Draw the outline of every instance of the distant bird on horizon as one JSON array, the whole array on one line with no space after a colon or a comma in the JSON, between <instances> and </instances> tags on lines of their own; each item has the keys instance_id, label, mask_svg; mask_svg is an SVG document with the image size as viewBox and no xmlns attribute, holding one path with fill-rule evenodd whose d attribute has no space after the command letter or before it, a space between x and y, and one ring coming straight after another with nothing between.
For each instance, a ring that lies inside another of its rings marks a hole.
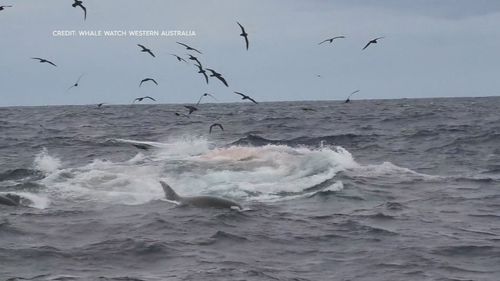
<instances>
[{"instance_id":1,"label":"distant bird on horizon","mask_svg":"<svg viewBox=\"0 0 500 281\"><path fill-rule=\"evenodd\" d=\"M258 102L257 102L252 98L251 97L239 92L234 91L234 93L241 96L242 98L242 100L249 100L256 104L258 104Z\"/></svg>"},{"instance_id":2,"label":"distant bird on horizon","mask_svg":"<svg viewBox=\"0 0 500 281\"><path fill-rule=\"evenodd\" d=\"M14 7L10 5L3 5L1 6L0 7L0 11L4 10L4 8L10 7Z\"/></svg>"},{"instance_id":3,"label":"distant bird on horizon","mask_svg":"<svg viewBox=\"0 0 500 281\"><path fill-rule=\"evenodd\" d=\"M133 103L135 103L135 101L141 102L141 101L145 99L149 99L153 101L157 101L155 99L149 96L145 96L143 97L139 97L135 99L134 99Z\"/></svg>"},{"instance_id":4,"label":"distant bird on horizon","mask_svg":"<svg viewBox=\"0 0 500 281\"><path fill-rule=\"evenodd\" d=\"M203 93L205 94L201 95L196 105L199 105L203 97L209 96L216 100L217 100L214 96L208 93Z\"/></svg>"},{"instance_id":5,"label":"distant bird on horizon","mask_svg":"<svg viewBox=\"0 0 500 281\"><path fill-rule=\"evenodd\" d=\"M152 57L156 57L155 56L151 50L140 44L137 44L137 47L138 45L141 49L142 48L141 52L145 52L149 53Z\"/></svg>"},{"instance_id":6,"label":"distant bird on horizon","mask_svg":"<svg viewBox=\"0 0 500 281\"><path fill-rule=\"evenodd\" d=\"M190 54L185 54L189 56L188 59L191 60L196 61L200 66L202 65L201 62L197 59L198 58Z\"/></svg>"},{"instance_id":7,"label":"distant bird on horizon","mask_svg":"<svg viewBox=\"0 0 500 281\"><path fill-rule=\"evenodd\" d=\"M79 83L81 79L85 74L82 74L78 79L72 86L67 89L67 91L68 91L73 88L76 87L80 86L79 85Z\"/></svg>"},{"instance_id":8,"label":"distant bird on horizon","mask_svg":"<svg viewBox=\"0 0 500 281\"><path fill-rule=\"evenodd\" d=\"M203 53L198 50L189 46L189 45L179 42L176 42L176 43L181 45L185 47L187 50L191 50L200 53L198 54L202 54Z\"/></svg>"},{"instance_id":9,"label":"distant bird on horizon","mask_svg":"<svg viewBox=\"0 0 500 281\"><path fill-rule=\"evenodd\" d=\"M155 79L151 78L144 78L146 79L142 79L139 86L140 88L144 82L146 82L150 81L154 83L158 86L158 84Z\"/></svg>"},{"instance_id":10,"label":"distant bird on horizon","mask_svg":"<svg viewBox=\"0 0 500 281\"><path fill-rule=\"evenodd\" d=\"M187 61L183 58L177 55L174 54L170 54L175 57L176 57L179 62L182 62L183 61L187 63Z\"/></svg>"},{"instance_id":11,"label":"distant bird on horizon","mask_svg":"<svg viewBox=\"0 0 500 281\"><path fill-rule=\"evenodd\" d=\"M249 47L249 44L248 35L245 31L244 27L238 22L237 23L241 29L242 33L239 35L245 38L246 48L247 51Z\"/></svg>"},{"instance_id":12,"label":"distant bird on horizon","mask_svg":"<svg viewBox=\"0 0 500 281\"><path fill-rule=\"evenodd\" d=\"M347 38L344 36L338 36L334 37L331 38L327 39L326 39L319 43L317 44L320 45L328 41L330 42L328 43L332 43L334 41L332 40L343 38Z\"/></svg>"},{"instance_id":13,"label":"distant bird on horizon","mask_svg":"<svg viewBox=\"0 0 500 281\"><path fill-rule=\"evenodd\" d=\"M86 20L87 12L87 10L85 6L83 6L83 1L79 0L74 0L74 4L73 2L72 7L77 8L75 7L79 7L83 10L84 14L84 21Z\"/></svg>"},{"instance_id":14,"label":"distant bird on horizon","mask_svg":"<svg viewBox=\"0 0 500 281\"><path fill-rule=\"evenodd\" d=\"M33 57L30 59L39 60L40 63L47 63L53 65L55 67L57 67L57 65L50 61L46 59L35 57Z\"/></svg>"},{"instance_id":15,"label":"distant bird on horizon","mask_svg":"<svg viewBox=\"0 0 500 281\"><path fill-rule=\"evenodd\" d=\"M190 105L186 106L183 106L189 110L189 114L188 112L189 115L193 113L193 112L199 110L195 107L193 106L189 106Z\"/></svg>"},{"instance_id":16,"label":"distant bird on horizon","mask_svg":"<svg viewBox=\"0 0 500 281\"><path fill-rule=\"evenodd\" d=\"M107 103L100 103L96 105L98 106L96 107L100 108L105 104Z\"/></svg>"},{"instance_id":17,"label":"distant bird on horizon","mask_svg":"<svg viewBox=\"0 0 500 281\"><path fill-rule=\"evenodd\" d=\"M350 97L355 94L359 92L361 90L357 90L353 92L347 97L347 100L346 98L345 103L349 103L350 101Z\"/></svg>"},{"instance_id":18,"label":"distant bird on horizon","mask_svg":"<svg viewBox=\"0 0 500 281\"><path fill-rule=\"evenodd\" d=\"M223 132L224 130L223 126L219 123L215 123L211 125L209 129L209 134L211 134L212 130L214 127L219 127Z\"/></svg>"},{"instance_id":19,"label":"distant bird on horizon","mask_svg":"<svg viewBox=\"0 0 500 281\"><path fill-rule=\"evenodd\" d=\"M206 68L208 69L205 69L209 71L213 73L209 76L211 77L215 77L221 81L226 87L229 87L227 81L223 78L221 74L212 69Z\"/></svg>"},{"instance_id":20,"label":"distant bird on horizon","mask_svg":"<svg viewBox=\"0 0 500 281\"><path fill-rule=\"evenodd\" d=\"M378 43L377 40L385 38L383 37L379 37L377 38L376 38L370 41L366 44L362 50L365 50L369 45Z\"/></svg>"},{"instance_id":21,"label":"distant bird on horizon","mask_svg":"<svg viewBox=\"0 0 500 281\"><path fill-rule=\"evenodd\" d=\"M205 70L203 69L201 65L195 65L197 66L199 70L198 73L200 73L204 75L207 85L209 83L208 78L208 77Z\"/></svg>"}]
</instances>

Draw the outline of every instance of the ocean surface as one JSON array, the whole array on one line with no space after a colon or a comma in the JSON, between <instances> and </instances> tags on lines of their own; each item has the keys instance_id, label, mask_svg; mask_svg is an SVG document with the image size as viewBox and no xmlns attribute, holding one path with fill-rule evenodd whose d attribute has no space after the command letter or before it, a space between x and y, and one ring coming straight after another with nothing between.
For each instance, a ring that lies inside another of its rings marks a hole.
<instances>
[{"instance_id":1,"label":"ocean surface","mask_svg":"<svg viewBox=\"0 0 500 281\"><path fill-rule=\"evenodd\" d=\"M0 194L12 193L22 197L22 206L0 206L0 280L395 280L478 280L499 281L500 274L500 98L457 98L451 99L355 100L346 105L342 101L216 104L203 104L189 117L175 116L174 112L187 112L183 105L132 105L20 107L0 108ZM242 211L181 206L165 199L159 180L167 181L181 196L208 195L229 198L243 205ZM216 128L209 135L209 126L216 122L224 125L224 132Z\"/></svg>"}]
</instances>

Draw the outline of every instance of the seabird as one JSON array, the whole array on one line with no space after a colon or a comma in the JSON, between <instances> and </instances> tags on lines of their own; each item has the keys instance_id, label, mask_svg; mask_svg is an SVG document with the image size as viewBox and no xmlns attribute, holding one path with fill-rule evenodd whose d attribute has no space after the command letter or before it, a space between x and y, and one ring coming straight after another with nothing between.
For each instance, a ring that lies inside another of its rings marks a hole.
<instances>
[{"instance_id":1,"label":"seabird","mask_svg":"<svg viewBox=\"0 0 500 281\"><path fill-rule=\"evenodd\" d=\"M218 123L215 123L211 125L209 129L209 133L211 133L213 128L215 127L219 127L223 132L224 130L224 129L222 125Z\"/></svg>"},{"instance_id":2,"label":"seabird","mask_svg":"<svg viewBox=\"0 0 500 281\"><path fill-rule=\"evenodd\" d=\"M346 98L345 103L349 103L350 101L350 97L360 91L361 90L357 90L353 92L347 97L347 100Z\"/></svg>"},{"instance_id":3,"label":"seabird","mask_svg":"<svg viewBox=\"0 0 500 281\"><path fill-rule=\"evenodd\" d=\"M153 101L157 101L155 99L149 96L145 96L143 97L139 97L135 99L134 99L133 103L135 103L135 101L139 101L140 102L144 99L149 99Z\"/></svg>"},{"instance_id":4,"label":"seabird","mask_svg":"<svg viewBox=\"0 0 500 281\"><path fill-rule=\"evenodd\" d=\"M206 70L210 71L211 73L212 71L211 77L215 77L221 81L225 86L226 84L226 87L228 87L228 83L226 81L222 76L221 74L216 72L215 70L207 68Z\"/></svg>"},{"instance_id":5,"label":"seabird","mask_svg":"<svg viewBox=\"0 0 500 281\"><path fill-rule=\"evenodd\" d=\"M69 88L66 90L68 91L74 87L78 87L79 85L79 83L81 79L84 75L83 73L74 84Z\"/></svg>"},{"instance_id":6,"label":"seabird","mask_svg":"<svg viewBox=\"0 0 500 281\"><path fill-rule=\"evenodd\" d=\"M36 57L32 57L32 59L37 60L39 60L40 63L47 63L52 65L56 67L57 67L57 65L50 61L45 59Z\"/></svg>"},{"instance_id":7,"label":"seabird","mask_svg":"<svg viewBox=\"0 0 500 281\"><path fill-rule=\"evenodd\" d=\"M149 53L152 57L156 57L155 56L151 50L140 44L136 44L141 48L142 48L141 52L145 52Z\"/></svg>"},{"instance_id":8,"label":"seabird","mask_svg":"<svg viewBox=\"0 0 500 281\"><path fill-rule=\"evenodd\" d=\"M146 79L142 79L139 86L140 88L144 82L151 81L157 85L158 85L158 84L155 79L151 78L144 78Z\"/></svg>"},{"instance_id":9,"label":"seabird","mask_svg":"<svg viewBox=\"0 0 500 281\"><path fill-rule=\"evenodd\" d=\"M10 7L14 7L10 5L2 5L4 6L0 6L0 11L4 10L4 8Z\"/></svg>"},{"instance_id":10,"label":"seabird","mask_svg":"<svg viewBox=\"0 0 500 281\"><path fill-rule=\"evenodd\" d=\"M376 38L370 41L366 44L362 50L364 50L371 44L376 44L377 42L377 40L385 38L383 37L379 37L377 38Z\"/></svg>"},{"instance_id":11,"label":"seabird","mask_svg":"<svg viewBox=\"0 0 500 281\"><path fill-rule=\"evenodd\" d=\"M190 54L185 54L189 56L189 58L187 59L195 61L201 66L202 65L201 62L196 58L198 57L193 56Z\"/></svg>"},{"instance_id":12,"label":"seabird","mask_svg":"<svg viewBox=\"0 0 500 281\"><path fill-rule=\"evenodd\" d=\"M80 7L84 12L84 20L86 20L86 18L87 12L86 7L83 6L83 1L79 0L74 0L74 4L73 2L72 7Z\"/></svg>"},{"instance_id":13,"label":"seabird","mask_svg":"<svg viewBox=\"0 0 500 281\"><path fill-rule=\"evenodd\" d=\"M345 36L335 36L337 37L330 38L323 41L317 44L320 45L322 45L320 44L327 42L328 40L330 44L331 42L332 44L333 40L343 38L345 38Z\"/></svg>"},{"instance_id":14,"label":"seabird","mask_svg":"<svg viewBox=\"0 0 500 281\"><path fill-rule=\"evenodd\" d=\"M189 110L189 115L195 111L199 110L195 107L193 106L189 106L189 105L187 106L183 106Z\"/></svg>"},{"instance_id":15,"label":"seabird","mask_svg":"<svg viewBox=\"0 0 500 281\"><path fill-rule=\"evenodd\" d=\"M241 29L242 33L239 35L245 38L246 48L247 51L249 47L248 35L245 31L244 27L238 22L237 23Z\"/></svg>"},{"instance_id":16,"label":"seabird","mask_svg":"<svg viewBox=\"0 0 500 281\"><path fill-rule=\"evenodd\" d=\"M100 108L105 104L107 103L100 103L96 105L98 106L96 107Z\"/></svg>"},{"instance_id":17,"label":"seabird","mask_svg":"<svg viewBox=\"0 0 500 281\"><path fill-rule=\"evenodd\" d=\"M187 63L187 61L183 58L177 55L173 54L170 54L175 57L176 57L179 62L183 61Z\"/></svg>"},{"instance_id":18,"label":"seabird","mask_svg":"<svg viewBox=\"0 0 500 281\"><path fill-rule=\"evenodd\" d=\"M199 105L203 97L209 96L216 100L217 100L214 96L208 93L204 93L199 99L196 105Z\"/></svg>"},{"instance_id":19,"label":"seabird","mask_svg":"<svg viewBox=\"0 0 500 281\"><path fill-rule=\"evenodd\" d=\"M205 70L203 69L201 65L196 65L199 69L198 73L200 73L204 75L207 85L209 83L208 81L208 77Z\"/></svg>"},{"instance_id":20,"label":"seabird","mask_svg":"<svg viewBox=\"0 0 500 281\"><path fill-rule=\"evenodd\" d=\"M242 93L234 91L236 92L233 93L240 95L242 98L242 100L249 100L256 104L258 104L254 99Z\"/></svg>"},{"instance_id":21,"label":"seabird","mask_svg":"<svg viewBox=\"0 0 500 281\"><path fill-rule=\"evenodd\" d=\"M186 44L180 42L176 42L176 43L181 45L185 47L186 47L187 50L192 50L199 53L200 54L201 54L203 53L198 50L189 46Z\"/></svg>"}]
</instances>

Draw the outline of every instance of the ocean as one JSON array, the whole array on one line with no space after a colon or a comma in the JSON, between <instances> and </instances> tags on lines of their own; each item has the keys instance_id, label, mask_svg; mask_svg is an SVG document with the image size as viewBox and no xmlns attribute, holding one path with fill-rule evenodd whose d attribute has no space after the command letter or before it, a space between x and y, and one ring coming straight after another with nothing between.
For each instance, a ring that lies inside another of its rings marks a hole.
<instances>
[{"instance_id":1,"label":"ocean","mask_svg":"<svg viewBox=\"0 0 500 281\"><path fill-rule=\"evenodd\" d=\"M190 117L176 116L175 112L187 113L183 105L138 104L132 105L17 107L0 107L0 195L15 194L21 197L22 206L0 206L0 280L9 280L401 280L489 280L500 281L500 97L421 99L333 101L203 104ZM211 195L230 199L241 204L244 210L200 208L179 205L165 199L159 180L165 181L183 196ZM209 126L214 123L221 123L225 131L215 128L209 135Z\"/></svg>"}]
</instances>

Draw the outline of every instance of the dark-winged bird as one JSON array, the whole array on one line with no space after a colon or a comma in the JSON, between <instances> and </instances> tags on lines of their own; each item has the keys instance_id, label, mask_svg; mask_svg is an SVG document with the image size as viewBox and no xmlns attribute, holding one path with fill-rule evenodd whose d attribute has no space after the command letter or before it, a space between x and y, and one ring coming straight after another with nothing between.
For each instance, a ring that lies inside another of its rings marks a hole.
<instances>
[{"instance_id":1,"label":"dark-winged bird","mask_svg":"<svg viewBox=\"0 0 500 281\"><path fill-rule=\"evenodd\" d=\"M100 103L96 105L98 106L96 107L100 108L105 104L107 103Z\"/></svg>"},{"instance_id":2,"label":"dark-winged bird","mask_svg":"<svg viewBox=\"0 0 500 281\"><path fill-rule=\"evenodd\" d=\"M198 110L196 107L192 106L183 106L189 110L189 114L193 113L193 112Z\"/></svg>"},{"instance_id":3,"label":"dark-winged bird","mask_svg":"<svg viewBox=\"0 0 500 281\"><path fill-rule=\"evenodd\" d=\"M256 104L258 104L254 99L242 93L234 91L236 92L233 93L240 95L242 98L242 100L249 100Z\"/></svg>"},{"instance_id":4,"label":"dark-winged bird","mask_svg":"<svg viewBox=\"0 0 500 281\"><path fill-rule=\"evenodd\" d=\"M370 41L366 44L362 50L365 50L368 46L372 44L376 44L377 42L377 40L385 38L383 37L379 37L377 38L376 38Z\"/></svg>"},{"instance_id":5,"label":"dark-winged bird","mask_svg":"<svg viewBox=\"0 0 500 281\"><path fill-rule=\"evenodd\" d=\"M196 49L191 47L186 44L180 42L176 42L176 43L181 45L185 47L187 50L191 50L200 53L198 54L203 54L198 50Z\"/></svg>"},{"instance_id":6,"label":"dark-winged bird","mask_svg":"<svg viewBox=\"0 0 500 281\"><path fill-rule=\"evenodd\" d=\"M86 6L85 8L83 5L83 1L79 0L74 0L74 4L73 2L72 7L77 8L75 7L79 7L83 10L84 14L84 20L86 20L87 12Z\"/></svg>"},{"instance_id":7,"label":"dark-winged bird","mask_svg":"<svg viewBox=\"0 0 500 281\"><path fill-rule=\"evenodd\" d=\"M152 57L156 57L155 56L151 50L140 44L136 44L141 48L142 48L141 52L145 52L149 53Z\"/></svg>"},{"instance_id":8,"label":"dark-winged bird","mask_svg":"<svg viewBox=\"0 0 500 281\"><path fill-rule=\"evenodd\" d=\"M215 70L207 68L206 70L207 70L213 73L209 76L211 77L215 77L221 81L226 87L228 87L228 83L226 81L222 76L221 74L216 72Z\"/></svg>"},{"instance_id":9,"label":"dark-winged bird","mask_svg":"<svg viewBox=\"0 0 500 281\"><path fill-rule=\"evenodd\" d=\"M217 100L214 96L208 93L203 93L205 94L201 95L196 105L199 105L203 97L209 96L216 100Z\"/></svg>"},{"instance_id":10,"label":"dark-winged bird","mask_svg":"<svg viewBox=\"0 0 500 281\"><path fill-rule=\"evenodd\" d=\"M329 41L330 44L331 42L332 44L333 40L343 38L345 38L345 36L337 36L332 38L326 39L323 41L317 44L320 45L321 45L321 44Z\"/></svg>"},{"instance_id":11,"label":"dark-winged bird","mask_svg":"<svg viewBox=\"0 0 500 281\"><path fill-rule=\"evenodd\" d=\"M199 70L198 73L200 73L204 75L207 85L209 83L208 81L208 77L205 70L203 69L201 65L195 65L197 66Z\"/></svg>"},{"instance_id":12,"label":"dark-winged bird","mask_svg":"<svg viewBox=\"0 0 500 281\"><path fill-rule=\"evenodd\" d=\"M345 103L349 103L350 101L350 97L355 94L359 92L361 90L357 90L353 92L347 97L347 100L346 98Z\"/></svg>"},{"instance_id":13,"label":"dark-winged bird","mask_svg":"<svg viewBox=\"0 0 500 281\"><path fill-rule=\"evenodd\" d=\"M213 128L215 127L219 127L223 132L224 130L223 126L219 123L215 123L211 125L209 129L209 133L211 133Z\"/></svg>"},{"instance_id":14,"label":"dark-winged bird","mask_svg":"<svg viewBox=\"0 0 500 281\"><path fill-rule=\"evenodd\" d=\"M176 57L179 62L183 61L187 63L187 61L183 58L177 55L173 54L170 54L175 57Z\"/></svg>"},{"instance_id":15,"label":"dark-winged bird","mask_svg":"<svg viewBox=\"0 0 500 281\"><path fill-rule=\"evenodd\" d=\"M245 38L246 48L247 51L249 47L248 35L245 31L244 27L238 22L237 23L241 29L242 33L239 35Z\"/></svg>"},{"instance_id":16,"label":"dark-winged bird","mask_svg":"<svg viewBox=\"0 0 500 281\"><path fill-rule=\"evenodd\" d=\"M83 73L74 84L69 88L66 90L68 91L74 87L78 87L79 85L79 83L81 79L84 75Z\"/></svg>"},{"instance_id":17,"label":"dark-winged bird","mask_svg":"<svg viewBox=\"0 0 500 281\"><path fill-rule=\"evenodd\" d=\"M143 99L149 99L153 101L157 101L155 99L149 96L145 96L143 97L139 97L135 99L134 99L133 103L135 103L135 101L141 102Z\"/></svg>"},{"instance_id":18,"label":"dark-winged bird","mask_svg":"<svg viewBox=\"0 0 500 281\"><path fill-rule=\"evenodd\" d=\"M52 65L56 67L57 67L57 65L50 61L42 58L34 57L31 59L38 60L39 60L40 63L47 63Z\"/></svg>"},{"instance_id":19,"label":"dark-winged bird","mask_svg":"<svg viewBox=\"0 0 500 281\"><path fill-rule=\"evenodd\" d=\"M139 86L140 88L144 82L150 81L156 84L157 86L158 84L155 79L151 78L144 78L146 79L142 79Z\"/></svg>"},{"instance_id":20,"label":"dark-winged bird","mask_svg":"<svg viewBox=\"0 0 500 281\"><path fill-rule=\"evenodd\" d=\"M197 58L197 57L190 55L192 54L186 54L190 57L187 58L190 60L196 61L201 67L202 64L201 63Z\"/></svg>"}]
</instances>

